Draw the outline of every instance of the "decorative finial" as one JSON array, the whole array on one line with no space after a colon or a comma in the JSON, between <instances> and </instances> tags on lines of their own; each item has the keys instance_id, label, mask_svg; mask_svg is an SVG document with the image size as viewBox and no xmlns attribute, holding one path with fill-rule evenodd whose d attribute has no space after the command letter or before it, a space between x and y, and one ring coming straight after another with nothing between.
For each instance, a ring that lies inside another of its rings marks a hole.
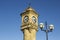
<instances>
[{"instance_id":1,"label":"decorative finial","mask_svg":"<svg viewBox=\"0 0 60 40\"><path fill-rule=\"evenodd\" d=\"M26 2L27 6L27 8L30 8L31 6L31 2Z\"/></svg>"},{"instance_id":2,"label":"decorative finial","mask_svg":"<svg viewBox=\"0 0 60 40\"><path fill-rule=\"evenodd\" d=\"M31 7L31 1L28 6L29 7Z\"/></svg>"}]
</instances>

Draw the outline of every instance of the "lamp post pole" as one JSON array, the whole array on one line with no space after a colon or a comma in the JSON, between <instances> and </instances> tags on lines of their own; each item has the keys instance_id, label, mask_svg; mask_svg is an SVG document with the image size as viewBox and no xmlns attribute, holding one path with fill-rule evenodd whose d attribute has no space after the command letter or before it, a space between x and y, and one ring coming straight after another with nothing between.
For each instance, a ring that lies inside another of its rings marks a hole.
<instances>
[{"instance_id":1,"label":"lamp post pole","mask_svg":"<svg viewBox=\"0 0 60 40\"><path fill-rule=\"evenodd\" d=\"M45 22L46 24L45 23L46 27L46 32L45 30L46 34L46 40L48 40L48 33L47 22Z\"/></svg>"},{"instance_id":2,"label":"lamp post pole","mask_svg":"<svg viewBox=\"0 0 60 40\"><path fill-rule=\"evenodd\" d=\"M54 26L52 24L48 26L50 27L48 29L47 22L46 20L45 25L46 29L42 29L44 28L44 24L42 23L40 23L40 28L42 32L43 30L46 34L46 40L48 40L48 34L50 31L51 33L54 28Z\"/></svg>"}]
</instances>

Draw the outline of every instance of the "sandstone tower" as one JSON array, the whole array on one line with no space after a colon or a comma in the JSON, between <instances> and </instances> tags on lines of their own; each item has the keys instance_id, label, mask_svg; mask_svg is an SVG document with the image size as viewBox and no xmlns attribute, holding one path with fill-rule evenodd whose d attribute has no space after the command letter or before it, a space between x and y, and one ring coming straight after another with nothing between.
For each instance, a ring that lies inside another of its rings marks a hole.
<instances>
[{"instance_id":1,"label":"sandstone tower","mask_svg":"<svg viewBox=\"0 0 60 40\"><path fill-rule=\"evenodd\" d=\"M32 7L28 7L25 11L20 14L22 18L22 24L21 29L23 33L24 37L23 39L26 40L36 40L36 33L38 29L38 15Z\"/></svg>"}]
</instances>

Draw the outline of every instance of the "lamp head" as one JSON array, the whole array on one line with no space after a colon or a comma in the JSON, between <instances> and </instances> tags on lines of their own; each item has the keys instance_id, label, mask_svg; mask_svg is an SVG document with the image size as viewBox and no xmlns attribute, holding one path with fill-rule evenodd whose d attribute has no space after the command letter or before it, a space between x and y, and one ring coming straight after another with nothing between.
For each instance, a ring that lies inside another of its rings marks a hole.
<instances>
[{"instance_id":1,"label":"lamp head","mask_svg":"<svg viewBox=\"0 0 60 40\"><path fill-rule=\"evenodd\" d=\"M43 29L44 28L44 24L42 23L40 23L40 29Z\"/></svg>"},{"instance_id":2,"label":"lamp head","mask_svg":"<svg viewBox=\"0 0 60 40\"><path fill-rule=\"evenodd\" d=\"M50 24L49 27L50 30L52 31L54 29L54 25Z\"/></svg>"}]
</instances>

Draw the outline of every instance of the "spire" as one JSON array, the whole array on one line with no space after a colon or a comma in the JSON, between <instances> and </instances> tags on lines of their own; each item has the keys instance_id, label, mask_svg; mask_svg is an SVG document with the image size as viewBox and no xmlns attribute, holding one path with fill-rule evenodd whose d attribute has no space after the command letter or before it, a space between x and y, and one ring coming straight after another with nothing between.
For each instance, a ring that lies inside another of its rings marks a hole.
<instances>
[{"instance_id":1,"label":"spire","mask_svg":"<svg viewBox=\"0 0 60 40\"><path fill-rule=\"evenodd\" d=\"M31 7L31 3L29 3L28 7Z\"/></svg>"},{"instance_id":2,"label":"spire","mask_svg":"<svg viewBox=\"0 0 60 40\"><path fill-rule=\"evenodd\" d=\"M24 11L30 10L34 11L35 10L31 7L31 3L30 2L26 10Z\"/></svg>"}]
</instances>

